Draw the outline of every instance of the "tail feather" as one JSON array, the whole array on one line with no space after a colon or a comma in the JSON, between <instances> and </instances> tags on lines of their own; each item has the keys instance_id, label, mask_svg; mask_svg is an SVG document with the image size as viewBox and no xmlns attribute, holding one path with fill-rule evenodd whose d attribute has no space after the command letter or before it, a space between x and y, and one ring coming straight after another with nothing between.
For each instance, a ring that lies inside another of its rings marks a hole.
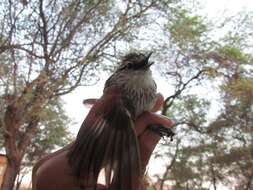
<instances>
[{"instance_id":1,"label":"tail feather","mask_svg":"<svg viewBox=\"0 0 253 190\"><path fill-rule=\"evenodd\" d=\"M89 126L85 127L84 133L80 136L79 136L74 144L74 146L68 155L69 159L69 163L72 168L73 172L73 175L76 176L79 186L84 187L88 187L93 186L96 182L93 176L91 175L95 172L91 172L91 168L93 161L94 157L93 154L93 150L100 138L102 131L103 133L104 124L105 122L103 118L98 118L94 123L92 126Z\"/></svg>"},{"instance_id":2,"label":"tail feather","mask_svg":"<svg viewBox=\"0 0 253 190\"><path fill-rule=\"evenodd\" d=\"M92 170L90 172L94 173L94 178L96 183L97 182L98 176L102 168L107 164L109 156L107 159L106 156L106 152L111 151L111 148L113 145L113 143L111 147L110 143L109 139L113 137L113 131L106 129L110 126L106 126L103 131L103 134L101 135L99 140L95 146L96 146L93 151L93 159L91 165L92 166L93 166Z\"/></svg>"},{"instance_id":3,"label":"tail feather","mask_svg":"<svg viewBox=\"0 0 253 190\"><path fill-rule=\"evenodd\" d=\"M131 115L121 99L115 102L107 113L103 113L95 118L93 124L87 126L87 124L82 126L75 143L69 155L69 162L73 169L74 175L82 182L84 178L89 179L84 182L84 186L93 186L95 190L99 174L102 168L106 168L105 177L108 189L115 188L115 187L119 190L133 190L134 181L140 176L140 159L137 139L135 134L133 121ZM86 177L91 176L93 177Z\"/></svg>"},{"instance_id":4,"label":"tail feather","mask_svg":"<svg viewBox=\"0 0 253 190\"><path fill-rule=\"evenodd\" d=\"M121 164L121 169L120 174L121 172L121 179L125 179L124 183L121 183L121 189L123 189L125 185L130 186L128 187L133 187L133 185L131 181L133 173L132 175L133 169L132 167L128 167L128 164L126 163L130 163L129 155L130 156L131 156L130 152L125 152L124 149L126 150L126 149L130 150L129 144L129 140L128 135L127 137L125 133L123 139L125 140L123 141L124 143L122 150L122 157L124 157L125 158L121 161L126 162Z\"/></svg>"},{"instance_id":5,"label":"tail feather","mask_svg":"<svg viewBox=\"0 0 253 190\"><path fill-rule=\"evenodd\" d=\"M113 188L118 187L115 189L120 189L119 187L119 183L121 183L121 179L116 180L119 174L119 170L121 165L122 154L123 146L122 148L123 142L123 137L124 133L120 131L117 131L116 134L115 144L112 148L110 157L108 157L110 161L108 162L111 162L107 164L108 171L107 169L105 176L107 180L106 182L109 190Z\"/></svg>"},{"instance_id":6,"label":"tail feather","mask_svg":"<svg viewBox=\"0 0 253 190\"><path fill-rule=\"evenodd\" d=\"M105 155L105 159L110 161L110 163L105 166L105 176L106 184L110 184L111 183L111 179L113 174L113 168L116 163L115 163L117 151L118 151L116 147L120 145L121 138L122 140L121 133L119 130L112 130L111 134L111 138L110 138L107 146Z\"/></svg>"}]
</instances>

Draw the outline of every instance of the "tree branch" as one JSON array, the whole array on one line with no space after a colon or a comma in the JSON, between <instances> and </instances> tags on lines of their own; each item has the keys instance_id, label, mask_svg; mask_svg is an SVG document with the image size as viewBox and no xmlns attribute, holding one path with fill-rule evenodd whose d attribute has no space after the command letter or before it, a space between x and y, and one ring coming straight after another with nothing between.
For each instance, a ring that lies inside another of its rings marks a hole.
<instances>
[{"instance_id":1,"label":"tree branch","mask_svg":"<svg viewBox=\"0 0 253 190\"><path fill-rule=\"evenodd\" d=\"M40 0L39 7L39 13L42 23L41 29L43 30L40 30L42 35L43 43L43 49L45 61L45 67L44 67L46 72L48 72L48 68L50 63L50 59L48 53L48 38L47 23L43 8L43 0Z\"/></svg>"},{"instance_id":2,"label":"tree branch","mask_svg":"<svg viewBox=\"0 0 253 190\"><path fill-rule=\"evenodd\" d=\"M59 31L55 41L52 47L49 56L54 55L54 56L62 52L62 50L69 46L70 43L77 31L82 25L84 23L88 21L88 20L91 16L91 12L96 9L103 0L99 0L95 5L90 8L87 12L80 20L72 29L68 34L62 41L61 45L59 49L55 51L55 50L57 46L58 40L60 36L63 32L67 26L68 25L68 21L65 25L62 30L63 31Z\"/></svg>"},{"instance_id":3,"label":"tree branch","mask_svg":"<svg viewBox=\"0 0 253 190\"><path fill-rule=\"evenodd\" d=\"M212 181L214 190L217 190L217 183L216 185L217 181L215 174L213 163L211 163L211 167Z\"/></svg>"},{"instance_id":4,"label":"tree branch","mask_svg":"<svg viewBox=\"0 0 253 190\"><path fill-rule=\"evenodd\" d=\"M201 74L205 72L204 68L203 70L199 70L196 75L195 75L187 81L184 83L179 84L179 89L175 91L176 92L172 95L166 98L163 106L162 113L164 115L165 115L170 106L173 104L175 99L180 95L181 95L182 91L184 91L189 84L194 80L199 78L201 75Z\"/></svg>"},{"instance_id":5,"label":"tree branch","mask_svg":"<svg viewBox=\"0 0 253 190\"><path fill-rule=\"evenodd\" d=\"M36 58L43 59L46 57L42 56L36 54L32 51L23 47L23 46L30 45L32 44L10 44L8 45L4 45L0 46L0 54L6 51L14 49L18 49L24 51L30 55L35 57Z\"/></svg>"},{"instance_id":6,"label":"tree branch","mask_svg":"<svg viewBox=\"0 0 253 190\"><path fill-rule=\"evenodd\" d=\"M248 181L246 185L245 190L250 190L251 188L253 177L253 171L248 178Z\"/></svg>"},{"instance_id":7,"label":"tree branch","mask_svg":"<svg viewBox=\"0 0 253 190\"><path fill-rule=\"evenodd\" d=\"M24 134L21 139L17 146L20 154L22 158L25 153L27 147L30 143L32 138L36 132L37 131L37 127L39 122L39 119L37 118L33 118L35 119L32 119L26 128L26 132L25 130Z\"/></svg>"},{"instance_id":8,"label":"tree branch","mask_svg":"<svg viewBox=\"0 0 253 190\"><path fill-rule=\"evenodd\" d=\"M162 178L158 180L160 181L160 185L159 190L163 190L165 188L163 187L165 182L166 180L167 182L167 178L169 171L173 166L176 160L178 153L179 148L180 140L178 140L176 146L176 148L174 156L173 156L172 160L169 165L167 165L164 173L163 174Z\"/></svg>"}]
</instances>

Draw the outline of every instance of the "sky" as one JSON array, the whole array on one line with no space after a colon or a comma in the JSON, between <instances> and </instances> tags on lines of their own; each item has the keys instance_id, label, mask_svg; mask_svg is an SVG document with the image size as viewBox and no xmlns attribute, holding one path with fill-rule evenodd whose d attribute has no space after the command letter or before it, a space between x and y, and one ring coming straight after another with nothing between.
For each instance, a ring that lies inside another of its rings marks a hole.
<instances>
[{"instance_id":1,"label":"sky","mask_svg":"<svg viewBox=\"0 0 253 190\"><path fill-rule=\"evenodd\" d=\"M251 0L200 0L204 6L204 8L203 10L208 16L213 17L218 17L218 16L223 14L224 13L233 15L235 13L242 10L253 10L253 1Z\"/></svg>"}]
</instances>

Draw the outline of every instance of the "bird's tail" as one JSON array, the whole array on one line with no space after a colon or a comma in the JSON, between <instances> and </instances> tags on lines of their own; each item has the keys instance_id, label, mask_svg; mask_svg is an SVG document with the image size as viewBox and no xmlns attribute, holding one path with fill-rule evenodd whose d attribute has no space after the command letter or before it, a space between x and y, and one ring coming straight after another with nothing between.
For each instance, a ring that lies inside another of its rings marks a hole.
<instances>
[{"instance_id":1,"label":"bird's tail","mask_svg":"<svg viewBox=\"0 0 253 190\"><path fill-rule=\"evenodd\" d=\"M128 102L127 102L120 99L113 102L106 111L102 109L94 114L90 114L96 119L91 119L92 122L84 122L78 134L77 138L73 147L69 154L69 162L73 170L74 174L79 180L83 186L87 186L96 188L98 177L101 169L105 168L105 174L106 184L108 189L127 190L131 190L139 184L137 180L139 180L141 175L141 169L139 147L134 128L132 113ZM89 118L88 114L87 118Z\"/></svg>"}]
</instances>

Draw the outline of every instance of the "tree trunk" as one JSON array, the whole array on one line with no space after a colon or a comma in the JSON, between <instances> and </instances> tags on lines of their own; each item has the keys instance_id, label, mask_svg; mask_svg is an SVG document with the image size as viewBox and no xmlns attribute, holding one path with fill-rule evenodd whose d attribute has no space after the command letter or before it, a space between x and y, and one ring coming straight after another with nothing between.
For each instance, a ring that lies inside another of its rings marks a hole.
<instances>
[{"instance_id":1,"label":"tree trunk","mask_svg":"<svg viewBox=\"0 0 253 190\"><path fill-rule=\"evenodd\" d=\"M13 190L16 178L18 173L18 168L20 167L14 167L16 166L12 164L8 164L3 178L3 182L1 188L1 190Z\"/></svg>"}]
</instances>

